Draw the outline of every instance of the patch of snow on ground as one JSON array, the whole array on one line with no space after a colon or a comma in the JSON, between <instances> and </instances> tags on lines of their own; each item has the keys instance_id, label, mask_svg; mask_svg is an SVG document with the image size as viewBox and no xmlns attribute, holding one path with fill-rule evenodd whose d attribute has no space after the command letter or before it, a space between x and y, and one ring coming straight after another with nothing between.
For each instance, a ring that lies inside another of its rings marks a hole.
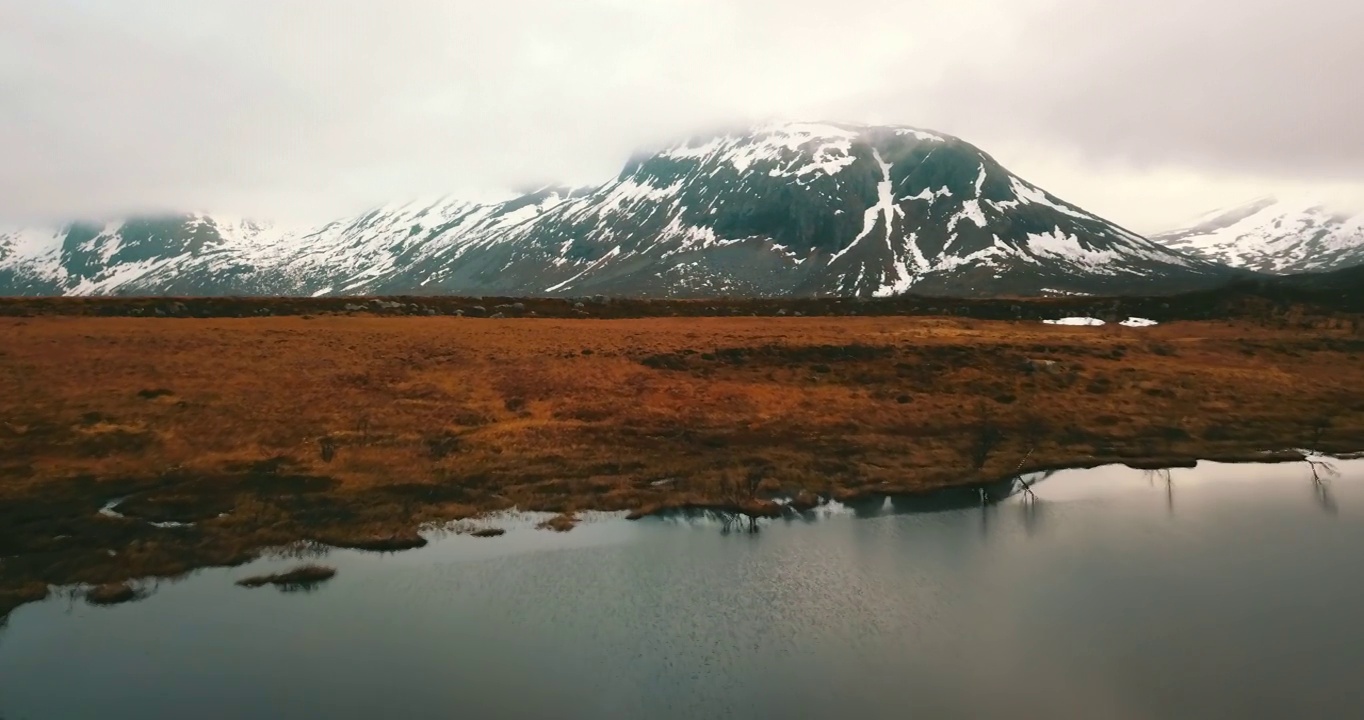
<instances>
[{"instance_id":1,"label":"patch of snow on ground","mask_svg":"<svg viewBox=\"0 0 1364 720\"><path fill-rule=\"evenodd\" d=\"M114 518L122 518L126 516L118 512L115 508L128 498L124 497L119 497L108 502L99 509L98 513L102 516Z\"/></svg>"},{"instance_id":2,"label":"patch of snow on ground","mask_svg":"<svg viewBox=\"0 0 1364 720\"><path fill-rule=\"evenodd\" d=\"M1047 294L1067 296L1089 296L1089 293L1077 292L1048 288L1041 288L1040 292Z\"/></svg>"},{"instance_id":3,"label":"patch of snow on ground","mask_svg":"<svg viewBox=\"0 0 1364 720\"><path fill-rule=\"evenodd\" d=\"M1043 320L1043 324L1066 326L1101 326L1106 325L1104 321L1096 318L1088 317L1068 317L1055 320Z\"/></svg>"},{"instance_id":4,"label":"patch of snow on ground","mask_svg":"<svg viewBox=\"0 0 1364 720\"><path fill-rule=\"evenodd\" d=\"M1156 321L1144 318L1132 317L1119 323L1124 326L1137 328L1142 327L1150 327L1158 324Z\"/></svg>"}]
</instances>

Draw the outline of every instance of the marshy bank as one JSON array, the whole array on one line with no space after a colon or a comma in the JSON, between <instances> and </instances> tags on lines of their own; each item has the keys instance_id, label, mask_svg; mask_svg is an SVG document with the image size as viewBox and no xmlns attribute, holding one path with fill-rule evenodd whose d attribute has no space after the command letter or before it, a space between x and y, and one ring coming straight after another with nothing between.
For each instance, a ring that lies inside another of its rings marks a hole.
<instances>
[{"instance_id":1,"label":"marshy bank","mask_svg":"<svg viewBox=\"0 0 1364 720\"><path fill-rule=\"evenodd\" d=\"M570 529L569 518L588 510L646 514L688 507L730 510L760 518L788 512L776 499L797 505L967 488L1045 469L1118 463L1146 467L1185 465L1199 458L1252 460L1267 448L1300 447L1339 453L1364 448L1364 346L1349 324L1311 316L1288 329L1251 322L1171 322L1152 327L1070 327L936 317L649 318L606 322L526 318L474 323L447 317L347 317L223 319L40 316L0 322L0 428L0 606L44 598L49 585L99 585L146 577L177 577L201 567L241 565L268 549L305 541L377 552L424 551L420 528L518 508L563 516L547 530Z\"/></svg>"}]
</instances>

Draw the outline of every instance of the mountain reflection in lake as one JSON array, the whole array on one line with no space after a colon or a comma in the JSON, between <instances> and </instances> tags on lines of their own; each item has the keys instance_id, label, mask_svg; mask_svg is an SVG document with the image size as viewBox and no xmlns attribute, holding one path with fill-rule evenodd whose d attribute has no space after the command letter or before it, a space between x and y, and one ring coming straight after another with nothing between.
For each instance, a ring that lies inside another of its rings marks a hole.
<instances>
[{"instance_id":1,"label":"mountain reflection in lake","mask_svg":"<svg viewBox=\"0 0 1364 720\"><path fill-rule=\"evenodd\" d=\"M234 588L233 580L295 563L279 558L160 585L146 601L108 609L60 598L18 609L0 635L0 715L7 718L510 717L594 718L857 717L1269 718L1355 716L1361 707L1357 673L1364 665L1364 626L1355 616L1364 603L1364 460L1336 462L1339 477L1316 483L1307 465L1203 465L1159 475L1121 468L1059 472L1034 484L1039 499L961 497L905 498L820 509L818 522L770 522L760 534L720 533L717 524L699 519L591 521L566 534L535 531L532 520L513 524L501 539L445 538L419 550L384 557L339 550L324 558L338 576L309 595Z\"/></svg>"}]
</instances>

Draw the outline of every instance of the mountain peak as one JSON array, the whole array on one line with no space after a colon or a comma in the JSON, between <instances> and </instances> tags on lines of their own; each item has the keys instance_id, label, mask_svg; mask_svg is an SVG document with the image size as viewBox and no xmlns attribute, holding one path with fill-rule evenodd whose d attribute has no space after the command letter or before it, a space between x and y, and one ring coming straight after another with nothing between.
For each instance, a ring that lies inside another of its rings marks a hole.
<instances>
[{"instance_id":1,"label":"mountain peak","mask_svg":"<svg viewBox=\"0 0 1364 720\"><path fill-rule=\"evenodd\" d=\"M1159 234L1152 238L1170 248L1235 267L1274 274L1288 274L1329 270L1364 263L1364 213L1352 213L1337 209L1333 204L1314 197L1301 195L1282 199L1268 195L1234 208L1209 213L1188 227Z\"/></svg>"}]
</instances>

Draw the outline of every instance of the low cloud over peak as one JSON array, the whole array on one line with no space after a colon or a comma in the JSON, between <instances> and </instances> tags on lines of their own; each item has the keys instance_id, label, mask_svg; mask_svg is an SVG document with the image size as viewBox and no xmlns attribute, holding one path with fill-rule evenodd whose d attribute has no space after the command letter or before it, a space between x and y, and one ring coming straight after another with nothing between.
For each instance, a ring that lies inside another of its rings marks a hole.
<instances>
[{"instance_id":1,"label":"low cloud over peak","mask_svg":"<svg viewBox=\"0 0 1364 720\"><path fill-rule=\"evenodd\" d=\"M1354 75L1364 64L1364 45L1353 36L1364 23L1364 5L1343 0L1117 4L1092 0L942 0L850 2L831 13L826 3L766 0L656 0L652 2L526 0L513 6L432 0L369 4L242 0L127 0L114 6L65 0L0 2L0 220L15 222L166 208L207 208L283 219L328 217L404 197L437 193L478 196L549 179L571 185L599 182L614 175L634 150L689 136L699 129L766 118L832 118L935 128L978 144L1013 169L1081 205L1141 230L1158 230L1198 211L1268 193L1299 190L1355 198L1364 184L1364 110Z\"/></svg>"}]
</instances>

